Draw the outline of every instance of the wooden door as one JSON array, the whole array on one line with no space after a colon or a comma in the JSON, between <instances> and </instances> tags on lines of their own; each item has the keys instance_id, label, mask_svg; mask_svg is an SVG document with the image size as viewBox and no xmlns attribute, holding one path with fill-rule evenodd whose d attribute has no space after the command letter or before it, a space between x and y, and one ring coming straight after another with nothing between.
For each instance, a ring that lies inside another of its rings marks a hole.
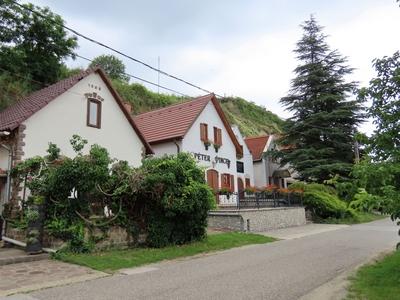
<instances>
[{"instance_id":1,"label":"wooden door","mask_svg":"<svg viewBox=\"0 0 400 300\"><path fill-rule=\"evenodd\" d=\"M216 200L218 204L219 202L219 198L217 194L217 193L219 189L219 176L217 171L213 169L209 169L208 171L207 169L207 182L214 192L215 196L216 194Z\"/></svg>"},{"instance_id":2,"label":"wooden door","mask_svg":"<svg viewBox=\"0 0 400 300\"><path fill-rule=\"evenodd\" d=\"M244 185L243 181L239 176L237 180L238 187L238 191L239 199L243 199L244 197Z\"/></svg>"}]
</instances>

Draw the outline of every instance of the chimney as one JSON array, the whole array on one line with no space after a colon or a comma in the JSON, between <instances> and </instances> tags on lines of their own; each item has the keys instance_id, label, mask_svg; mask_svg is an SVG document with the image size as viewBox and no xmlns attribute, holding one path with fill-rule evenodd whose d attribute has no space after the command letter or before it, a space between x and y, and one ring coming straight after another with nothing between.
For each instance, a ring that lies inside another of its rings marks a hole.
<instances>
[{"instance_id":1,"label":"chimney","mask_svg":"<svg viewBox=\"0 0 400 300\"><path fill-rule=\"evenodd\" d=\"M131 114L132 112L132 104L128 103L129 102L124 102L124 106Z\"/></svg>"}]
</instances>

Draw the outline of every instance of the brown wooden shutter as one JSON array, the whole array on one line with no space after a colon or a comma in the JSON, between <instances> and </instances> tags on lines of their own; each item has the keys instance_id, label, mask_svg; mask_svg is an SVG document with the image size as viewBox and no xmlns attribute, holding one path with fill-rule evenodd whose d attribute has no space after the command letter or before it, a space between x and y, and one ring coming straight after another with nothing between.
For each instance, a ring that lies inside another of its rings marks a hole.
<instances>
[{"instance_id":1,"label":"brown wooden shutter","mask_svg":"<svg viewBox=\"0 0 400 300\"><path fill-rule=\"evenodd\" d=\"M234 175L230 175L230 188L231 192L234 192L235 188Z\"/></svg>"},{"instance_id":2,"label":"brown wooden shutter","mask_svg":"<svg viewBox=\"0 0 400 300\"><path fill-rule=\"evenodd\" d=\"M201 123L200 126L200 135L201 141L205 142L208 141L208 125L204 123Z\"/></svg>"},{"instance_id":3,"label":"brown wooden shutter","mask_svg":"<svg viewBox=\"0 0 400 300\"><path fill-rule=\"evenodd\" d=\"M213 126L214 134L214 142L216 145L220 145L221 147L222 143L222 130L220 128L214 127Z\"/></svg>"},{"instance_id":4,"label":"brown wooden shutter","mask_svg":"<svg viewBox=\"0 0 400 300\"><path fill-rule=\"evenodd\" d=\"M221 147L222 143L222 130L218 128L217 131L217 135L218 145L220 145Z\"/></svg>"}]
</instances>

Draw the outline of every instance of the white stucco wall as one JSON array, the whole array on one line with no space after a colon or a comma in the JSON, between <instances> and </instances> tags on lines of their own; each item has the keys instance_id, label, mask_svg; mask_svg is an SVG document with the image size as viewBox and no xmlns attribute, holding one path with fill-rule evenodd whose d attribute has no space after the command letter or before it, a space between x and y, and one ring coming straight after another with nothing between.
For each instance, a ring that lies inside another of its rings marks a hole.
<instances>
[{"instance_id":1,"label":"white stucco wall","mask_svg":"<svg viewBox=\"0 0 400 300\"><path fill-rule=\"evenodd\" d=\"M254 169L254 185L257 187L263 187L267 185L266 168L264 159L253 163Z\"/></svg>"},{"instance_id":2,"label":"white stucco wall","mask_svg":"<svg viewBox=\"0 0 400 300\"><path fill-rule=\"evenodd\" d=\"M235 192L237 192L237 183L236 160L236 149L229 135L212 102L209 102L188 131L182 141L182 150L191 153L199 153L207 155L210 155L210 162L200 160L198 161L199 165L205 167L205 169L215 169L219 174L219 182L221 186L221 182L220 177L222 173L228 173L234 176L235 188ZM206 151L204 144L200 138L200 123L204 123L208 124L208 137L212 142L214 138L213 126L221 129L222 133L222 144L217 153L212 145ZM230 167L222 163L213 163L216 156L229 159L230 161Z\"/></svg>"},{"instance_id":3,"label":"white stucco wall","mask_svg":"<svg viewBox=\"0 0 400 300\"><path fill-rule=\"evenodd\" d=\"M98 74L95 73L88 76L33 115L24 122L26 126L23 151L25 152L24 159L38 155L47 155L46 151L49 142L55 143L61 150L62 154L69 156L75 156L69 141L73 134L77 134L88 140L88 144L84 151L88 152L89 146L96 143L108 149L111 157L128 161L130 165L137 166L141 165L142 151L143 145L136 133L131 126L104 82ZM101 127L100 129L87 126L87 99L83 94L95 92L103 98L101 116Z\"/></svg>"},{"instance_id":4,"label":"white stucco wall","mask_svg":"<svg viewBox=\"0 0 400 300\"><path fill-rule=\"evenodd\" d=\"M0 169L7 170L8 168L9 152L4 148L0 146Z\"/></svg>"},{"instance_id":5,"label":"white stucco wall","mask_svg":"<svg viewBox=\"0 0 400 300\"><path fill-rule=\"evenodd\" d=\"M242 178L244 185L245 183L245 178L249 178L250 179L250 183L253 187L254 185L254 174L253 159L251 154L238 127L238 126L235 125L231 127L233 131L240 144L243 146L243 157L237 160L244 163L244 173L238 173L238 176Z\"/></svg>"},{"instance_id":6,"label":"white stucco wall","mask_svg":"<svg viewBox=\"0 0 400 300\"><path fill-rule=\"evenodd\" d=\"M152 145L152 148L155 154L153 155L156 157L160 157L164 155L175 155L179 152L178 151L177 145L172 142L165 142L167 143L156 144ZM182 142L181 141L177 141L177 143L181 151Z\"/></svg>"}]
</instances>

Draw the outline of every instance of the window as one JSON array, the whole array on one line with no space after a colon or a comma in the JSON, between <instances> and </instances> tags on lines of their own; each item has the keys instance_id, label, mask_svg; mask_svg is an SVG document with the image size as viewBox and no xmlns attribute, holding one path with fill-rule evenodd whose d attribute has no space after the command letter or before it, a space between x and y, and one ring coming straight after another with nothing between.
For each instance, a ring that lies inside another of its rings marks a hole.
<instances>
[{"instance_id":1,"label":"window","mask_svg":"<svg viewBox=\"0 0 400 300\"><path fill-rule=\"evenodd\" d=\"M93 99L88 99L87 112L87 126L91 127L100 128L101 126L101 103L99 100Z\"/></svg>"},{"instance_id":2,"label":"window","mask_svg":"<svg viewBox=\"0 0 400 300\"><path fill-rule=\"evenodd\" d=\"M213 128L214 130L214 144L221 146L222 144L222 130L219 128L215 127Z\"/></svg>"},{"instance_id":3,"label":"window","mask_svg":"<svg viewBox=\"0 0 400 300\"><path fill-rule=\"evenodd\" d=\"M232 192L234 192L234 175L228 174L221 174L221 188L225 188L231 191Z\"/></svg>"},{"instance_id":4,"label":"window","mask_svg":"<svg viewBox=\"0 0 400 300\"><path fill-rule=\"evenodd\" d=\"M246 188L249 187L250 187L250 178L245 178L245 182Z\"/></svg>"},{"instance_id":5,"label":"window","mask_svg":"<svg viewBox=\"0 0 400 300\"><path fill-rule=\"evenodd\" d=\"M237 172L240 173L244 173L244 163L239 161L237 161Z\"/></svg>"},{"instance_id":6,"label":"window","mask_svg":"<svg viewBox=\"0 0 400 300\"><path fill-rule=\"evenodd\" d=\"M200 126L200 135L201 141L205 142L208 141L208 125L204 123L201 123Z\"/></svg>"}]
</instances>

